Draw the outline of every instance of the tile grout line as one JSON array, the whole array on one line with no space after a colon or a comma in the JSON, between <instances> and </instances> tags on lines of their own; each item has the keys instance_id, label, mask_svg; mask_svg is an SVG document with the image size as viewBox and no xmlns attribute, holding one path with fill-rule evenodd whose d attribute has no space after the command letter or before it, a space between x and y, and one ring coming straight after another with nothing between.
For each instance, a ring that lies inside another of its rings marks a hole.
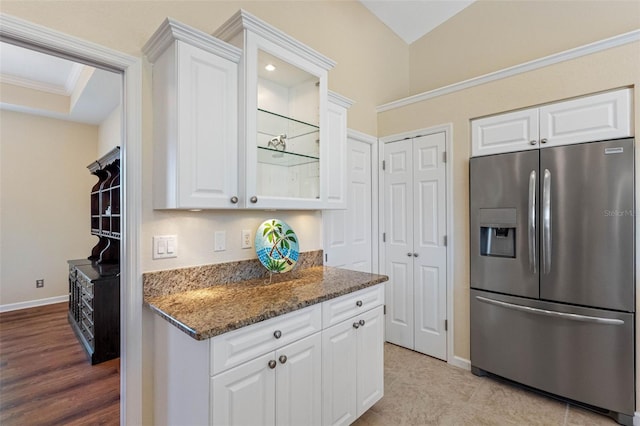
<instances>
[{"instance_id":1,"label":"tile grout line","mask_svg":"<svg viewBox=\"0 0 640 426\"><path fill-rule=\"evenodd\" d=\"M565 410L565 414L563 424L563 426L566 426L568 421L569 408L569 404L567 402Z\"/></svg>"}]
</instances>

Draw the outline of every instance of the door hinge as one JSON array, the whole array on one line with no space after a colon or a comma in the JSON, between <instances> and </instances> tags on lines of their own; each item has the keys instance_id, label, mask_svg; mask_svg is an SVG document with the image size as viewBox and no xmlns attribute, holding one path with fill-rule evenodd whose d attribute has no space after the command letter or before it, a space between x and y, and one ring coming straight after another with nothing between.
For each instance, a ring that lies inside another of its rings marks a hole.
<instances>
[{"instance_id":1,"label":"door hinge","mask_svg":"<svg viewBox=\"0 0 640 426\"><path fill-rule=\"evenodd\" d=\"M446 151L443 151L443 162L446 163L447 159L447 155Z\"/></svg>"},{"instance_id":2,"label":"door hinge","mask_svg":"<svg viewBox=\"0 0 640 426\"><path fill-rule=\"evenodd\" d=\"M386 305L387 304L383 305L383 315L386 315Z\"/></svg>"},{"instance_id":3,"label":"door hinge","mask_svg":"<svg viewBox=\"0 0 640 426\"><path fill-rule=\"evenodd\" d=\"M329 254L325 253L325 262L329 261L328 260L328 255Z\"/></svg>"},{"instance_id":4,"label":"door hinge","mask_svg":"<svg viewBox=\"0 0 640 426\"><path fill-rule=\"evenodd\" d=\"M446 246L447 246L447 242L448 240L447 235L444 235L443 241L443 245Z\"/></svg>"},{"instance_id":5,"label":"door hinge","mask_svg":"<svg viewBox=\"0 0 640 426\"><path fill-rule=\"evenodd\" d=\"M444 321L444 330L447 331L448 331L448 321L446 318Z\"/></svg>"},{"instance_id":6,"label":"door hinge","mask_svg":"<svg viewBox=\"0 0 640 426\"><path fill-rule=\"evenodd\" d=\"M386 162L384 159L382 162L382 170L385 170L386 168Z\"/></svg>"},{"instance_id":7,"label":"door hinge","mask_svg":"<svg viewBox=\"0 0 640 426\"><path fill-rule=\"evenodd\" d=\"M383 232L382 237L382 241L385 242L386 242L386 232Z\"/></svg>"}]
</instances>

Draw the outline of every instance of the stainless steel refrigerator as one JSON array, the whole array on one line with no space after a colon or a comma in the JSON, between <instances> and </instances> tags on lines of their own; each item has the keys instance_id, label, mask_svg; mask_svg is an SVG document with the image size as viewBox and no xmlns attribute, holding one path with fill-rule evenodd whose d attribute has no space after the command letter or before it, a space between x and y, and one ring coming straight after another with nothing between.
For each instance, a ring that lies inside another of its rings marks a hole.
<instances>
[{"instance_id":1,"label":"stainless steel refrigerator","mask_svg":"<svg viewBox=\"0 0 640 426\"><path fill-rule=\"evenodd\" d=\"M634 265L634 139L623 139L570 145L474 158L470 159L470 318L472 371L478 375L491 373L548 393L584 404L611 416L620 423L631 425L635 408L634 332L635 288Z\"/></svg>"}]
</instances>

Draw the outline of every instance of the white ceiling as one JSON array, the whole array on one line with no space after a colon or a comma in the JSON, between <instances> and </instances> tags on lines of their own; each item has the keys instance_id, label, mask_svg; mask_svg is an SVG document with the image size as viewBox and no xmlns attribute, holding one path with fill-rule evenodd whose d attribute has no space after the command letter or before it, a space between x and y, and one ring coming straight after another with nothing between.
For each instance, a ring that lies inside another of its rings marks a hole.
<instances>
[{"instance_id":1,"label":"white ceiling","mask_svg":"<svg viewBox=\"0 0 640 426\"><path fill-rule=\"evenodd\" d=\"M65 120L98 125L121 103L122 89L122 78L121 74L91 67L54 56L6 43L0 42L0 82L38 91L30 98L29 102L21 103L19 99L6 99L0 95L0 108ZM38 93L64 97L63 101L68 101L68 110L63 112L50 107L47 102L39 102Z\"/></svg>"},{"instance_id":2,"label":"white ceiling","mask_svg":"<svg viewBox=\"0 0 640 426\"><path fill-rule=\"evenodd\" d=\"M411 44L474 2L476 0L359 0L362 4L408 44Z\"/></svg>"}]
</instances>

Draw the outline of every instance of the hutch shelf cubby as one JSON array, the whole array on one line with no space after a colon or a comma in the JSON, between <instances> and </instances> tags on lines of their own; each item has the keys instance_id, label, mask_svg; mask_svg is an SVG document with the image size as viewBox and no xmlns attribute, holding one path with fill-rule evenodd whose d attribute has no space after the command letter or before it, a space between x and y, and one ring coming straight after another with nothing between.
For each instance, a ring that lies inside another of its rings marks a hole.
<instances>
[{"instance_id":1,"label":"hutch shelf cubby","mask_svg":"<svg viewBox=\"0 0 640 426\"><path fill-rule=\"evenodd\" d=\"M119 276L120 244L120 148L116 147L106 155L88 166L89 171L99 179L91 190L91 234L97 236L99 240L86 259L69 260L69 308L68 319L72 328L86 351L93 365L119 356L120 342L120 281Z\"/></svg>"}]
</instances>

